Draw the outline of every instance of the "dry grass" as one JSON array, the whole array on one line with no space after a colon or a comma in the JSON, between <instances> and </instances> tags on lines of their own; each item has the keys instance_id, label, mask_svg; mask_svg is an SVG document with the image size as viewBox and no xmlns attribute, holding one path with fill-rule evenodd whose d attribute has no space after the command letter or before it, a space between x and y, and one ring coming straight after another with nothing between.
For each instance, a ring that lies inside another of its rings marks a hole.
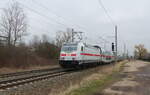
<instances>
[{"instance_id":1,"label":"dry grass","mask_svg":"<svg viewBox=\"0 0 150 95\"><path fill-rule=\"evenodd\" d=\"M114 74L119 71L120 71L121 66L125 63L126 63L126 61L124 62L119 63L121 64L116 64L114 67L113 65L109 67L105 67L98 70L94 73L89 76L86 77L82 79L83 80L78 83L79 84L73 85L71 85L67 90L62 93L56 95L86 95L90 93L92 93L98 90L99 89L103 88L104 86L110 83L111 83L111 81L115 78L111 75Z\"/></svg>"},{"instance_id":2,"label":"dry grass","mask_svg":"<svg viewBox=\"0 0 150 95\"><path fill-rule=\"evenodd\" d=\"M10 73L19 72L33 70L46 69L50 68L59 67L59 65L47 65L43 66L33 66L26 68L8 68L6 67L0 68L0 74Z\"/></svg>"}]
</instances>

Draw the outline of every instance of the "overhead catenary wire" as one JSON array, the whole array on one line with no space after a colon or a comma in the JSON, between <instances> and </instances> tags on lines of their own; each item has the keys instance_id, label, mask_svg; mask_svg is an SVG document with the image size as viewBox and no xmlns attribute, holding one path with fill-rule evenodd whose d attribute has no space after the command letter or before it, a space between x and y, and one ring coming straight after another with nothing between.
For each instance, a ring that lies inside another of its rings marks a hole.
<instances>
[{"instance_id":1,"label":"overhead catenary wire","mask_svg":"<svg viewBox=\"0 0 150 95\"><path fill-rule=\"evenodd\" d=\"M33 9L28 7L20 2L18 3L24 7L24 8L28 9L28 10L33 12L40 16L44 17L45 19L49 21L50 20L58 24L68 28L69 26L65 24L55 20L51 18L46 15L42 14L39 12ZM52 23L51 21L50 23Z\"/></svg>"},{"instance_id":2,"label":"overhead catenary wire","mask_svg":"<svg viewBox=\"0 0 150 95\"><path fill-rule=\"evenodd\" d=\"M46 15L42 14L34 9L31 8L25 5L20 2L18 2L22 7L36 14L37 15L41 16L42 18L43 16L43 21L45 18L45 21L44 22L51 25L56 26L58 24L64 26L65 28L69 28L70 27L62 23L55 21L53 21L55 20L51 18ZM48 30L43 28L37 27L35 28L34 29L38 29L44 31L48 31ZM13 3L16 1L12 0L7 4ZM34 27L29 25L30 29L33 29L33 28ZM39 20L35 20L38 21L39 24L40 20ZM12 2L11 3L11 1L12 1ZM54 22L56 23L53 23ZM40 24L41 24L41 23L40 22Z\"/></svg>"},{"instance_id":3,"label":"overhead catenary wire","mask_svg":"<svg viewBox=\"0 0 150 95\"><path fill-rule=\"evenodd\" d=\"M68 28L71 28L69 27L65 24L58 21L54 21L57 19L53 19L47 15L43 14L36 10L29 7L25 5L21 2L18 1L19 4L23 7L34 13L35 13L40 16L44 17L47 21L51 20L57 23L58 24L59 24ZM15 0L10 0L13 2L15 2Z\"/></svg>"},{"instance_id":4,"label":"overhead catenary wire","mask_svg":"<svg viewBox=\"0 0 150 95\"><path fill-rule=\"evenodd\" d=\"M40 21L38 18L30 17L32 20L32 22L39 23L43 25L51 26L49 25L51 25L55 27L55 24L51 23L48 21L44 19L40 19Z\"/></svg>"},{"instance_id":5,"label":"overhead catenary wire","mask_svg":"<svg viewBox=\"0 0 150 95\"><path fill-rule=\"evenodd\" d=\"M103 9L105 13L111 22L113 26L114 25L115 26L116 25L112 18L109 14L107 10L101 0L98 0L99 4Z\"/></svg>"},{"instance_id":6,"label":"overhead catenary wire","mask_svg":"<svg viewBox=\"0 0 150 95\"><path fill-rule=\"evenodd\" d=\"M85 28L80 26L80 25L73 23L72 23L73 22L67 19L62 16L59 15L45 6L41 4L34 0L30 0L35 4L36 4L42 8L47 10L58 18L63 20L67 22L71 22L72 26L73 25L85 31L87 31Z\"/></svg>"},{"instance_id":7,"label":"overhead catenary wire","mask_svg":"<svg viewBox=\"0 0 150 95\"><path fill-rule=\"evenodd\" d=\"M39 6L47 10L56 16L60 18L60 16L56 14L43 5L41 4L40 4L34 0L30 0Z\"/></svg>"}]
</instances>

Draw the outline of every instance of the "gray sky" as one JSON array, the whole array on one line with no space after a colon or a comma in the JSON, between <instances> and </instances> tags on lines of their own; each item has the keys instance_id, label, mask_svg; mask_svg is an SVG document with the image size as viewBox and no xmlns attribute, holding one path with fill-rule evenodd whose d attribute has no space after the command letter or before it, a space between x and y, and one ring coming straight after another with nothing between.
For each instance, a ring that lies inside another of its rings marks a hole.
<instances>
[{"instance_id":1,"label":"gray sky","mask_svg":"<svg viewBox=\"0 0 150 95\"><path fill-rule=\"evenodd\" d=\"M85 33L84 36L87 37L87 42L89 43L102 44L98 37L102 37L101 36L111 42L115 39L111 38L106 37L108 36L113 36L114 34L114 27L101 7L98 2L98 0L16 0L21 3L26 13L28 18L28 22L30 26L29 28L29 32L27 32L31 35L24 40L26 40L30 39L33 35L38 35L45 34L54 39L56 31L60 30L64 30L68 27L72 28L73 27L77 31L82 31ZM150 35L149 37L150 31L150 26L149 28L150 20L150 0L102 0L103 3L109 14L118 26L119 51L123 51L123 44L125 43L130 52L130 55L133 51L135 43L136 44L140 44L140 43L144 44L150 51ZM9 0L0 0L0 8L8 7L6 6L11 2L13 1ZM33 12L33 10L41 14L41 15L36 14L38 13ZM107 46L110 46L110 42L109 45ZM1 14L1 9L0 12Z\"/></svg>"}]
</instances>

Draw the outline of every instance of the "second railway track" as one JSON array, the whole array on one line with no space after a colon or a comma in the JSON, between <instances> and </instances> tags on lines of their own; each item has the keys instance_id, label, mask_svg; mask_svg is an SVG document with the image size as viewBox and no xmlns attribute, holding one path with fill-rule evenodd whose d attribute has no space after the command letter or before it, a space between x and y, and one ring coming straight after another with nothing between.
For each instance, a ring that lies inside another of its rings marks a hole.
<instances>
[{"instance_id":1,"label":"second railway track","mask_svg":"<svg viewBox=\"0 0 150 95\"><path fill-rule=\"evenodd\" d=\"M54 77L59 76L70 73L74 71L73 69L62 69L52 72L48 72L37 75L29 76L27 76L19 78L12 79L0 81L0 89L1 91L4 90L14 87L22 85L29 83L38 81Z\"/></svg>"},{"instance_id":2,"label":"second railway track","mask_svg":"<svg viewBox=\"0 0 150 95\"><path fill-rule=\"evenodd\" d=\"M47 72L57 70L62 68L59 67L54 67L56 68L46 69L35 70L25 71L12 73L2 74L0 74L0 78L4 78L13 77L24 75L36 73Z\"/></svg>"}]
</instances>

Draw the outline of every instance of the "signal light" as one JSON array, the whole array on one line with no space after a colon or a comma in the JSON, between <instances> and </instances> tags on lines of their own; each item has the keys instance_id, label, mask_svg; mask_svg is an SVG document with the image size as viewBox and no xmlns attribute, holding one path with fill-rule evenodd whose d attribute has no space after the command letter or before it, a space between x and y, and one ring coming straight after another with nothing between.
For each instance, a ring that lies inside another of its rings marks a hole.
<instances>
[{"instance_id":1,"label":"signal light","mask_svg":"<svg viewBox=\"0 0 150 95\"><path fill-rule=\"evenodd\" d=\"M114 51L114 43L112 43L112 51Z\"/></svg>"}]
</instances>

